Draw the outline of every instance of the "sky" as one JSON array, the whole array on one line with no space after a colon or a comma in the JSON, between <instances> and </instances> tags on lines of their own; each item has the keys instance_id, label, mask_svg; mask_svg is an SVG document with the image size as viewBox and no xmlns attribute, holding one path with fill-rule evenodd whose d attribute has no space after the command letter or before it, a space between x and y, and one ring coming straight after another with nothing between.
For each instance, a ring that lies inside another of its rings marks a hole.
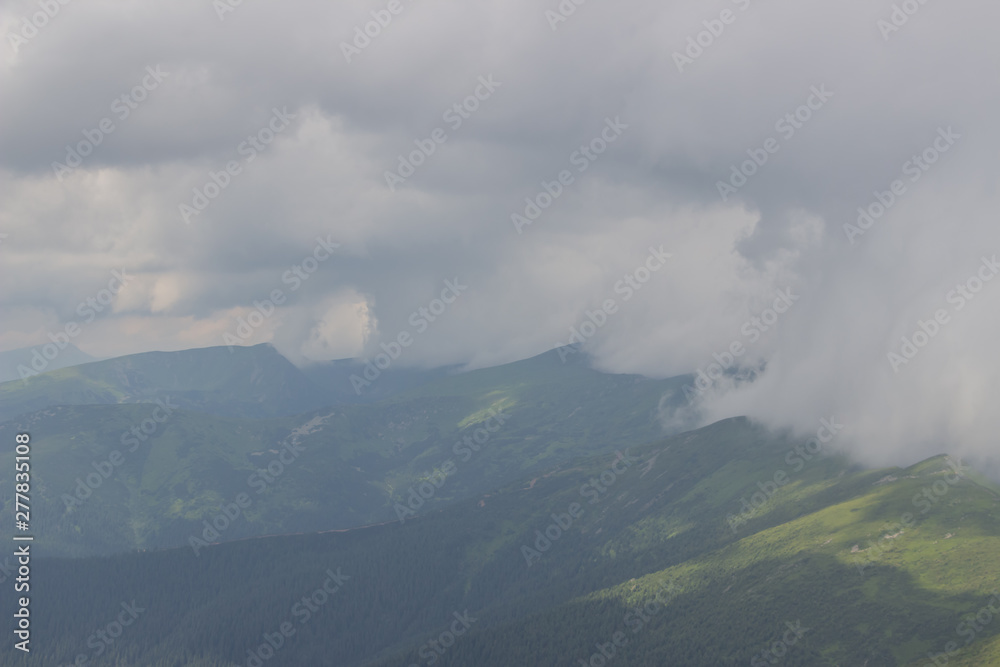
<instances>
[{"instance_id":1,"label":"sky","mask_svg":"<svg viewBox=\"0 0 1000 667\"><path fill-rule=\"evenodd\" d=\"M461 364L473 369L513 361L577 341L600 370L662 377L704 372L688 406L662 414L664 423L742 415L808 435L829 418L844 426L836 445L874 464L907 464L941 451L986 458L997 451L1000 299L997 170L1000 43L994 37L1000 6L983 2L728 0L693 2L349 0L344 2L19 0L0 2L0 351L68 339L94 357L268 341L295 363L390 353L401 368Z\"/></svg>"}]
</instances>

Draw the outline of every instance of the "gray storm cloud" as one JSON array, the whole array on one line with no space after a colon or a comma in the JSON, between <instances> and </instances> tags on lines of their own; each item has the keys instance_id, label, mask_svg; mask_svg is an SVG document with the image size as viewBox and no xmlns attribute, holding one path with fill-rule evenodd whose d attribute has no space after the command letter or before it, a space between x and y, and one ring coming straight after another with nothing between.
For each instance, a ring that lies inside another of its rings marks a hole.
<instances>
[{"instance_id":1,"label":"gray storm cloud","mask_svg":"<svg viewBox=\"0 0 1000 667\"><path fill-rule=\"evenodd\" d=\"M841 444L872 463L905 463L942 451L985 458L995 454L1000 416L987 403L1000 390L996 344L1000 281L985 278L1000 245L997 223L998 6L982 2L723 0L708 3L488 1L463 5L429 0L264 3L40 1L0 3L0 193L2 349L38 344L70 322L80 323L79 347L96 356L217 345L278 289L284 299L244 342L272 341L294 361L371 355L405 331L415 337L398 364L421 366L458 363L478 367L524 358L578 338L601 370L663 376L714 371L740 345L728 371L755 369L752 383L720 375L683 418L704 421L740 414L809 434L821 418L835 416L848 428ZM90 320L80 309L124 268L134 278ZM468 287L438 315L421 315L445 289L448 280ZM798 298L772 322L768 310L787 289ZM310 261L321 238L340 245L327 260ZM654 271L645 262L660 247L671 256Z\"/></svg>"}]
</instances>

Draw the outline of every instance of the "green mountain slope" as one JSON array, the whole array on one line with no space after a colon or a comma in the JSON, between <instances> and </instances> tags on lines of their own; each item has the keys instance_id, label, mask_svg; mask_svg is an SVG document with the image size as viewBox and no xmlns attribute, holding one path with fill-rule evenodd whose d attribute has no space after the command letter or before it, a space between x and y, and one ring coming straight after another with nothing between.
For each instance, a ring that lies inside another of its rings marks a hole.
<instances>
[{"instance_id":1,"label":"green mountain slope","mask_svg":"<svg viewBox=\"0 0 1000 667\"><path fill-rule=\"evenodd\" d=\"M327 395L332 404L374 403L410 390L441 378L456 374L461 372L461 366L451 366L428 369L399 368L392 366L380 371L374 382L367 385L363 383L355 384L351 377L365 379L366 362L356 359L344 359L325 362L314 363L302 367L302 371L310 381Z\"/></svg>"},{"instance_id":2,"label":"green mountain slope","mask_svg":"<svg viewBox=\"0 0 1000 667\"><path fill-rule=\"evenodd\" d=\"M153 352L133 355L66 368L0 385L0 422L21 414L61 405L79 405L136 403L169 397L182 408L229 416L242 416L256 418L295 414L326 405L328 400L301 372L268 344L249 347L220 347L171 352Z\"/></svg>"},{"instance_id":3,"label":"green mountain slope","mask_svg":"<svg viewBox=\"0 0 1000 667\"><path fill-rule=\"evenodd\" d=\"M20 416L0 425L0 441L13 443L14 433L30 432L34 445L34 519L40 533L37 547L46 554L82 556L127 550L185 545L245 493L251 500L224 531L206 541L223 541L258 535L346 528L407 518L479 494L568 460L662 437L656 414L664 393L673 393L683 379L656 381L640 377L602 374L579 363L563 365L554 352L521 363L440 379L419 389L373 405L339 405L290 417L251 419L219 416L177 408L184 403L168 390L142 395L162 401L106 405L58 406ZM0 498L6 501L0 516L12 517L11 479L0 478ZM10 449L0 456L0 465L12 465Z\"/></svg>"},{"instance_id":4,"label":"green mountain slope","mask_svg":"<svg viewBox=\"0 0 1000 667\"><path fill-rule=\"evenodd\" d=\"M864 471L825 451L807 461L793 449L804 443L769 434L740 418L615 454L581 460L410 520L343 532L252 539L204 548L199 557L182 549L81 560L43 560L36 562L34 600L39 650L28 659L0 648L0 662L6 665L65 664L84 653L93 665L116 664L226 666L260 664L369 666L408 665L738 665L923 665L954 642L950 665L997 664L1000 622L988 608L1000 583L1000 495L943 456L903 469ZM96 657L101 641L96 633L132 602L143 610L134 624ZM738 520L744 501L759 505ZM978 622L975 631L966 617L985 610Z\"/></svg>"}]
</instances>

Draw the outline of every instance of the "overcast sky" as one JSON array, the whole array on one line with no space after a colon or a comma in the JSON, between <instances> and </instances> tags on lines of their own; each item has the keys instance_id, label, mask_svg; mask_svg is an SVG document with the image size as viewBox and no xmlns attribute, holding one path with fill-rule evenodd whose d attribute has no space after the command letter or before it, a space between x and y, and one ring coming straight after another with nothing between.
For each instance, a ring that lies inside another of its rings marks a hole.
<instances>
[{"instance_id":1,"label":"overcast sky","mask_svg":"<svg viewBox=\"0 0 1000 667\"><path fill-rule=\"evenodd\" d=\"M583 2L549 0L273 2L102 0L0 2L0 306L2 350L38 345L73 322L81 327L72 342L94 356L221 345L227 333L248 344L271 342L294 362L372 355L404 333L414 340L395 363L403 367L459 363L480 367L521 359L569 342L571 326L590 334L584 346L601 370L663 376L702 371L738 341L740 367L763 369L750 384L715 380L695 408L703 421L741 414L808 433L832 415L846 426L841 442L875 463L905 463L939 452L996 452L1000 281L975 282L1000 250L997 216L999 5L978 0L935 2L756 0ZM101 294L123 269L129 280L102 312L85 303ZM239 334L240 321L277 291L283 303ZM877 204L879 192L888 211L855 230L859 208ZM935 333L908 359L901 339L922 329ZM446 279L460 288L439 304ZM783 292L776 323L768 312ZM951 291L971 281L967 298Z\"/></svg>"}]
</instances>

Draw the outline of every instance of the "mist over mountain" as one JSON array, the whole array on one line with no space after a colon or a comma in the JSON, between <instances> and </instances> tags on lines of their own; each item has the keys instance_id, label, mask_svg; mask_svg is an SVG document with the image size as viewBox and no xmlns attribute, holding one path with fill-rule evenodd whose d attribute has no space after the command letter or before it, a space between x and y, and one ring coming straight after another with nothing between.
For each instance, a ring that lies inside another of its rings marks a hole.
<instances>
[{"instance_id":1,"label":"mist over mountain","mask_svg":"<svg viewBox=\"0 0 1000 667\"><path fill-rule=\"evenodd\" d=\"M299 370L266 343L252 348L211 348L178 352L150 352L70 367L0 385L0 394L4 397L0 418L7 418L29 410L38 410L51 405L82 405L150 402L169 397L179 407L191 407L221 415L262 417L288 415L316 408L327 403L326 399Z\"/></svg>"},{"instance_id":2,"label":"mist over mountain","mask_svg":"<svg viewBox=\"0 0 1000 667\"><path fill-rule=\"evenodd\" d=\"M949 445L984 457L995 453L999 417L989 404L1000 389L993 332L998 328L996 203L997 100L992 33L1000 7L970 0L941 5L848 0L826 5L728 0L716 3L538 4L515 0L454 7L430 0L385 17L383 7L302 1L293 8L179 1L124 16L113 3L93 3L62 12L29 40L31 2L20 0L0 8L11 42L0 57L0 84L9 100L0 132L2 260L0 350L38 345L75 323L74 344L96 357L268 341L296 364L353 358L371 360L404 334L414 337L391 366L418 369L507 363L580 341L604 371L666 377L705 371L737 341L746 345L738 367L767 370L735 391L719 383L699 423L744 414L806 434L817 414L836 414L853 426L852 452L876 465L913 463ZM771 324L750 325L790 288L796 305ZM454 302L438 308L447 281L462 286ZM75 159L86 133L103 141ZM81 64L71 81L59 63Z\"/></svg>"},{"instance_id":3,"label":"mist over mountain","mask_svg":"<svg viewBox=\"0 0 1000 667\"><path fill-rule=\"evenodd\" d=\"M365 361L342 361L299 370L269 345L138 354L62 369L1 385L4 410L0 442L31 433L35 630L54 636L28 657L5 645L0 651L4 665L69 664L84 655L88 664L193 664L212 667L273 663L387 666L397 664L572 664L567 656L613 655L626 664L734 664L767 658L777 628L797 627L787 664L831 665L875 659L886 665L920 664L919 655L949 642L954 611L988 609L996 570L984 553L1000 542L1000 487L958 458L936 456L909 468L868 469L842 452L848 427L834 418L818 420L809 440L740 417L692 431L662 418L698 409L699 376L663 380L599 372L578 345L517 362L476 370L446 369L388 374L377 396L358 397L350 376L365 378ZM983 626L952 665L986 664L998 654L1000 634ZM1 517L14 522L15 486L0 478ZM13 468L15 450L0 453L0 464ZM132 625L136 628L113 643L103 639ZM0 564L5 583L14 571L9 558ZM16 602L6 596L1 604L13 616ZM90 616L112 619L95 630ZM829 599L819 608L805 600Z\"/></svg>"},{"instance_id":4,"label":"mist over mountain","mask_svg":"<svg viewBox=\"0 0 1000 667\"><path fill-rule=\"evenodd\" d=\"M246 2L239 0L6 0L0 6L0 532L9 549L0 553L0 667L690 667L975 667L1000 665L1000 410L998 185L1000 4L979 1L597 0Z\"/></svg>"},{"instance_id":5,"label":"mist over mountain","mask_svg":"<svg viewBox=\"0 0 1000 667\"><path fill-rule=\"evenodd\" d=\"M248 348L210 348L168 353L143 353L57 371L0 385L3 404L0 438L27 432L47 445L36 454L40 487L34 497L35 524L46 534L35 544L40 554L77 556L190 545L192 537L208 543L276 533L340 529L406 518L456 500L479 495L522 476L569 463L573 458L655 440L665 433L655 415L687 378L659 381L638 376L602 374L589 368L584 358L560 350L512 364L458 374L441 371L389 375L376 394L357 401L347 370L364 374L364 363L343 363L312 369L327 381L324 391L267 344ZM206 527L239 497L253 498L228 529L204 539ZM430 499L416 495L414 489L429 478L441 487Z\"/></svg>"},{"instance_id":6,"label":"mist over mountain","mask_svg":"<svg viewBox=\"0 0 1000 667\"><path fill-rule=\"evenodd\" d=\"M51 371L95 361L95 358L83 352L70 343L62 349L54 345L48 350L44 350L44 345L0 352L0 383L33 376L40 372Z\"/></svg>"}]
</instances>

